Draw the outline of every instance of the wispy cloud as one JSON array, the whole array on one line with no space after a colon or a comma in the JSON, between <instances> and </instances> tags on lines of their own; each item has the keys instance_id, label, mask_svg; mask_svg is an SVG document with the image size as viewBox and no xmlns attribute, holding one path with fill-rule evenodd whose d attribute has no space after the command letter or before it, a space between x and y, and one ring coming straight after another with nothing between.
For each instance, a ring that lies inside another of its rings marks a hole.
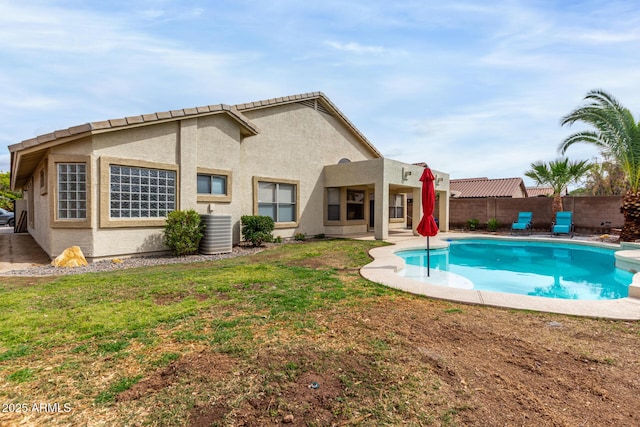
<instances>
[{"instance_id":1,"label":"wispy cloud","mask_svg":"<svg viewBox=\"0 0 640 427\"><path fill-rule=\"evenodd\" d=\"M5 146L50 131L90 121L214 103L235 103L318 90L324 91L385 155L407 162L424 161L455 176L520 176L532 161L555 159L557 143L572 130L559 127L560 117L579 104L587 91L595 87L609 90L637 115L640 111L640 88L637 84L640 7L629 1L547 2L454 0L443 2L365 0L309 2L286 0L263 2L240 0L214 6L206 0L193 0L188 6L176 0L148 1L113 0L107 7L95 2L44 2L40 0L0 1L0 53L4 61L0 76L0 115L3 119L0 137L0 171L9 169ZM597 154L587 147L572 147L571 157L584 158Z\"/></svg>"},{"instance_id":2,"label":"wispy cloud","mask_svg":"<svg viewBox=\"0 0 640 427\"><path fill-rule=\"evenodd\" d=\"M343 43L335 41L325 41L325 44L333 49L340 51L362 55L372 54L377 55L381 55L387 53L392 53L393 51L385 48L381 46L372 46L364 45L354 42Z\"/></svg>"}]
</instances>

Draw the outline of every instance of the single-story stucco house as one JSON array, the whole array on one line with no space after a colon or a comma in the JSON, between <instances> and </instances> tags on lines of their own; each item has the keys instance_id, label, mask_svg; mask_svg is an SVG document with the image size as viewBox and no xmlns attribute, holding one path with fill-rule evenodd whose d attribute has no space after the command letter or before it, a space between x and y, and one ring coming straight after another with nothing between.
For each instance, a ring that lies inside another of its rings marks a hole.
<instances>
[{"instance_id":1,"label":"single-story stucco house","mask_svg":"<svg viewBox=\"0 0 640 427\"><path fill-rule=\"evenodd\" d=\"M50 257L55 257L69 246L78 245L89 260L147 254L167 250L161 239L166 216L172 210L194 209L201 214L230 216L233 244L240 242L240 216L245 215L270 215L277 225L274 235L289 239L298 233L348 236L372 231L377 239L387 239L390 229L407 227L407 217L420 218L420 203L413 204L412 211L407 213L407 196L420 201L420 177L424 167L386 159L323 93L315 92L230 106L222 104L129 117L85 124L43 135L9 146L11 157L11 187L24 191L27 230ZM435 170L439 200L435 214L443 231L448 228L449 175Z\"/></svg>"}]
</instances>

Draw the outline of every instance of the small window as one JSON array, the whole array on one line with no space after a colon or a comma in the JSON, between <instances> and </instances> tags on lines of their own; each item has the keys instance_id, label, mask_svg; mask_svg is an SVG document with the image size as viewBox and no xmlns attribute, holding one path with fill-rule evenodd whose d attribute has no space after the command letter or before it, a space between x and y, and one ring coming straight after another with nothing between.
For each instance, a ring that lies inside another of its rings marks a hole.
<instances>
[{"instance_id":1,"label":"small window","mask_svg":"<svg viewBox=\"0 0 640 427\"><path fill-rule=\"evenodd\" d=\"M296 196L297 188L295 184L268 182L258 182L258 215L270 216L276 223L281 222L293 222L297 221L297 205Z\"/></svg>"},{"instance_id":2,"label":"small window","mask_svg":"<svg viewBox=\"0 0 640 427\"><path fill-rule=\"evenodd\" d=\"M198 194L215 195L227 195L227 177L222 175L213 175L197 174L197 190Z\"/></svg>"},{"instance_id":3,"label":"small window","mask_svg":"<svg viewBox=\"0 0 640 427\"><path fill-rule=\"evenodd\" d=\"M87 183L86 164L82 163L57 163L57 178L58 188L57 203L57 218L60 220L66 220L87 219Z\"/></svg>"},{"instance_id":4,"label":"small window","mask_svg":"<svg viewBox=\"0 0 640 427\"><path fill-rule=\"evenodd\" d=\"M327 188L327 203L328 207L327 212L327 220L332 221L340 221L340 188Z\"/></svg>"},{"instance_id":5,"label":"small window","mask_svg":"<svg viewBox=\"0 0 640 427\"><path fill-rule=\"evenodd\" d=\"M389 219L404 219L404 197L400 194L390 195L389 208Z\"/></svg>"}]
</instances>

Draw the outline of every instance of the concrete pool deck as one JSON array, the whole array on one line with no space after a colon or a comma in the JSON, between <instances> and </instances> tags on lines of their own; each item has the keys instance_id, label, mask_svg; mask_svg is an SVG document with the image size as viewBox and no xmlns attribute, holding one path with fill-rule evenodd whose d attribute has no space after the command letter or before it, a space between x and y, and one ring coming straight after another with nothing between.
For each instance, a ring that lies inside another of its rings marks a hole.
<instances>
[{"instance_id":1,"label":"concrete pool deck","mask_svg":"<svg viewBox=\"0 0 640 427\"><path fill-rule=\"evenodd\" d=\"M413 280L397 273L404 268L404 260L394 254L401 250L426 249L426 238L403 233L399 233L386 240L394 245L371 249L370 255L375 259L360 270L362 276L369 280L396 289L433 298L473 304L479 304L507 308L530 310L580 316L626 320L640 320L640 274L636 274L630 292L631 297L612 300L589 301L585 300L568 300L502 293L490 291L455 288ZM476 235L465 233L441 233L430 239L430 249L447 247L446 239L465 238L491 238L529 240L535 241L548 240L556 242L561 241L570 243L597 244L579 239L549 238L549 236L533 236L521 237ZM637 259L640 264L640 250L625 250L624 261L632 262ZM620 247L617 245L597 245L601 246Z\"/></svg>"}]
</instances>

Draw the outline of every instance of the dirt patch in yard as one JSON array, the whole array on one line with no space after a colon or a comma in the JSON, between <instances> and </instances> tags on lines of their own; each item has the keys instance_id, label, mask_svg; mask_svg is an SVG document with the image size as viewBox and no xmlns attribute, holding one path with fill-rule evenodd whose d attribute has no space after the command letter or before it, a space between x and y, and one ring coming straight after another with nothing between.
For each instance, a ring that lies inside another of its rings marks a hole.
<instances>
[{"instance_id":1,"label":"dirt patch in yard","mask_svg":"<svg viewBox=\"0 0 640 427\"><path fill-rule=\"evenodd\" d=\"M180 359L171 363L165 368L163 368L151 374L127 390L121 393L116 397L116 401L121 402L136 400L163 389L171 386L179 380L191 377L203 377L210 381L214 381L223 378L229 373L236 362L228 356L214 353L207 351L201 351L196 353L192 353L184 356Z\"/></svg>"},{"instance_id":2,"label":"dirt patch in yard","mask_svg":"<svg viewBox=\"0 0 640 427\"><path fill-rule=\"evenodd\" d=\"M229 386L230 395L196 405L188 412L189 425L299 426L316 425L390 425L403 420L415 425L560 426L639 426L640 389L639 326L637 322L608 321L471 306L409 297L385 298L371 305L330 313L314 319L326 332L310 341L281 337L286 346L263 346L258 353L241 362L228 356L207 352L186 356L119 395L118 400L136 399L172 384L179 378L196 375L214 382L240 383L245 378L244 386Z\"/></svg>"}]
</instances>

